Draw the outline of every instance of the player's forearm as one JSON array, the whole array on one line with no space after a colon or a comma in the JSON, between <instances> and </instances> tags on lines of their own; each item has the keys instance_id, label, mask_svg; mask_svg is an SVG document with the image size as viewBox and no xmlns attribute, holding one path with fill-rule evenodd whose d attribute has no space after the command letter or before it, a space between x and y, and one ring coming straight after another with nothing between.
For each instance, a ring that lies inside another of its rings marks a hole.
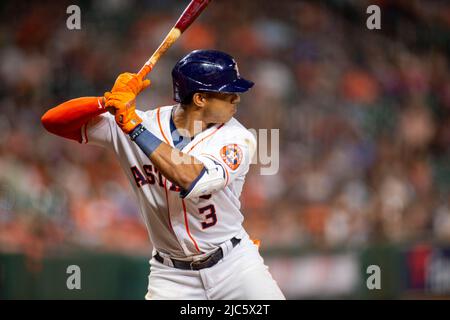
<instances>
[{"instance_id":1,"label":"player's forearm","mask_svg":"<svg viewBox=\"0 0 450 320\"><path fill-rule=\"evenodd\" d=\"M163 142L146 129L143 125L139 124L129 135L130 137L145 154L149 157L156 168L167 178L172 182L184 189L188 189L198 177L204 168L203 164L196 160L195 158L180 151Z\"/></svg>"},{"instance_id":2,"label":"player's forearm","mask_svg":"<svg viewBox=\"0 0 450 320\"><path fill-rule=\"evenodd\" d=\"M203 164L194 158L170 146L165 143L161 143L159 147L151 154L150 158L155 167L168 179L179 186L184 189L188 189L197 178L204 168Z\"/></svg>"},{"instance_id":3,"label":"player's forearm","mask_svg":"<svg viewBox=\"0 0 450 320\"><path fill-rule=\"evenodd\" d=\"M103 106L103 97L81 97L83 98L78 98L67 101L49 110L42 116L41 121L46 130L54 134L68 138L78 140L74 138L79 134L81 127L91 119L107 111Z\"/></svg>"}]
</instances>

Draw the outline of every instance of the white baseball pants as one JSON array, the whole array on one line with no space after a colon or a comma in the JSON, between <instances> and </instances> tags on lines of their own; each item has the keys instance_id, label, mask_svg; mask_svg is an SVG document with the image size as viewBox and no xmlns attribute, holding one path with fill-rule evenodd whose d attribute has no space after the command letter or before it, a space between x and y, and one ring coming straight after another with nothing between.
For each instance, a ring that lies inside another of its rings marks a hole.
<instances>
[{"instance_id":1,"label":"white baseball pants","mask_svg":"<svg viewBox=\"0 0 450 320\"><path fill-rule=\"evenodd\" d=\"M209 268L198 270L183 270L168 266L157 261L153 257L150 261L150 270L148 291L144 299L151 300L165 299L170 300L281 300L286 299L273 278L259 253L257 246L248 238L244 239L215 265Z\"/></svg>"}]
</instances>

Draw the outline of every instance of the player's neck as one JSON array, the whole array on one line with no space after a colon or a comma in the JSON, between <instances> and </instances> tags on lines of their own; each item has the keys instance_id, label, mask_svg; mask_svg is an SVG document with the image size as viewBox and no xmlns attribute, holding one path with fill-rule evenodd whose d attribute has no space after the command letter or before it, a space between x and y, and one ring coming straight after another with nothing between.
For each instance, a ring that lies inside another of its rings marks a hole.
<instances>
[{"instance_id":1,"label":"player's neck","mask_svg":"<svg viewBox=\"0 0 450 320\"><path fill-rule=\"evenodd\" d=\"M189 132L190 138L205 130L211 126L203 121L203 113L200 108L188 107L182 107L178 105L174 107L173 116L173 120L175 125L177 129L183 129Z\"/></svg>"}]
</instances>

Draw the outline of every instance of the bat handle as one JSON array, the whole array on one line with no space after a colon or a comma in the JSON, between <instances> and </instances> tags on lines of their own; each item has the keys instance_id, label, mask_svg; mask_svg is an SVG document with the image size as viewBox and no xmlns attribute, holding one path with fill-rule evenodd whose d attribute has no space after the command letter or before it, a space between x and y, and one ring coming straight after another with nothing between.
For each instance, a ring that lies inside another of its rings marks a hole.
<instances>
[{"instance_id":1,"label":"bat handle","mask_svg":"<svg viewBox=\"0 0 450 320\"><path fill-rule=\"evenodd\" d=\"M144 79L151 71L153 67L153 65L145 63L138 73L138 76L142 79Z\"/></svg>"},{"instance_id":2,"label":"bat handle","mask_svg":"<svg viewBox=\"0 0 450 320\"><path fill-rule=\"evenodd\" d=\"M179 37L201 13L211 0L192 0L179 19L155 52L152 56L144 65L138 73L138 74L143 80L153 68L156 63L159 59L172 45Z\"/></svg>"},{"instance_id":3,"label":"bat handle","mask_svg":"<svg viewBox=\"0 0 450 320\"><path fill-rule=\"evenodd\" d=\"M181 31L177 28L173 27L171 30L163 41L150 58L144 65L138 73L138 75L142 78L140 79L144 79L153 68L158 61L161 57L172 45L179 37L181 35Z\"/></svg>"}]
</instances>

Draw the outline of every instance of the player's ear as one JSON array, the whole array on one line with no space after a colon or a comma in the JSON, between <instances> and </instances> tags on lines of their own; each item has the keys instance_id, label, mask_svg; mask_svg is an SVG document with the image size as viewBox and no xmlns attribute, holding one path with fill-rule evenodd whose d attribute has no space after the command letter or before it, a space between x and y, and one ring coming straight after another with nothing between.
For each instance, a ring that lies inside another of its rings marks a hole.
<instances>
[{"instance_id":1,"label":"player's ear","mask_svg":"<svg viewBox=\"0 0 450 320\"><path fill-rule=\"evenodd\" d=\"M192 98L193 104L200 107L204 107L206 103L207 98L205 94L203 93L195 93Z\"/></svg>"}]
</instances>

